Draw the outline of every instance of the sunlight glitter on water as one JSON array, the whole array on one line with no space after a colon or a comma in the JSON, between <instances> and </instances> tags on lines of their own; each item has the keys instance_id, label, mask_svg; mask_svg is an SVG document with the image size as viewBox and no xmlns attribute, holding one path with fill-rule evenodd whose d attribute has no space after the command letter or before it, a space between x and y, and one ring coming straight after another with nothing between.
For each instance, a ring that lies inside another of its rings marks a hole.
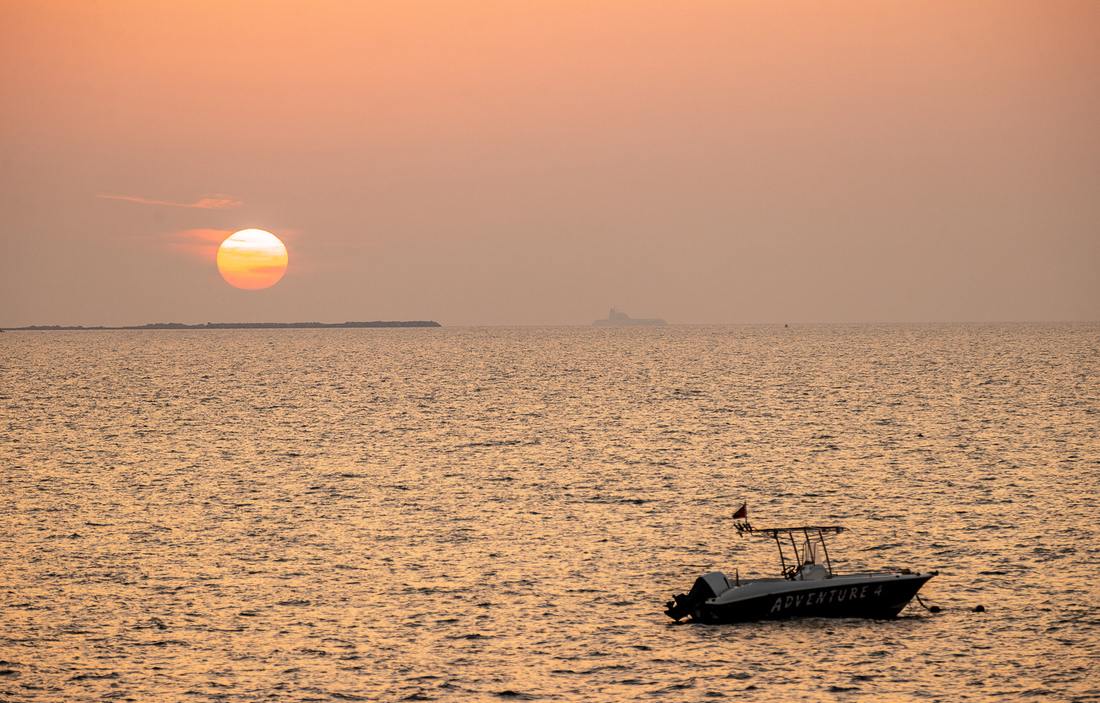
<instances>
[{"instance_id":1,"label":"sunlight glitter on water","mask_svg":"<svg viewBox=\"0 0 1100 703\"><path fill-rule=\"evenodd\" d=\"M317 700L695 700L887 699L907 700L1100 699L1094 673L1100 646L1093 575L1100 551L1094 511L1100 483L1100 327L980 326L728 327L10 333L0 338L0 459L9 499L0 505L1 697L31 701L120 699ZM813 620L727 626L674 626L661 612L665 600L711 568L768 576L777 569L768 546L736 537L729 516L746 499L758 524L838 522L850 528L829 548L840 570L901 566L942 572L921 593L946 609L934 617L913 604L896 621Z\"/></svg>"}]
</instances>

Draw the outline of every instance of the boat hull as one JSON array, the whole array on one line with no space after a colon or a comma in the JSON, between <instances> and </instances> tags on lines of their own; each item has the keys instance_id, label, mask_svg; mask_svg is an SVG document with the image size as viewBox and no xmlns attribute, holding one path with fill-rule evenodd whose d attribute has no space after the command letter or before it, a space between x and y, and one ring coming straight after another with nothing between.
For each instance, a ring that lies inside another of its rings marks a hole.
<instances>
[{"instance_id":1,"label":"boat hull","mask_svg":"<svg viewBox=\"0 0 1100 703\"><path fill-rule=\"evenodd\" d=\"M825 581L805 588L773 592L750 597L698 603L691 614L693 621L717 624L802 617L889 619L894 617L909 603L919 590L934 574L914 574L859 583L836 584Z\"/></svg>"}]
</instances>

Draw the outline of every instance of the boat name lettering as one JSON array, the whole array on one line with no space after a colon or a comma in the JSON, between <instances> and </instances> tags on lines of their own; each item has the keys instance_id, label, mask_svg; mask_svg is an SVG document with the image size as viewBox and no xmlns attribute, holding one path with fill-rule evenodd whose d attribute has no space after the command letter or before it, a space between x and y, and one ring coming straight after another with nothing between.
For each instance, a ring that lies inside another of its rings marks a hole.
<instances>
[{"instance_id":1,"label":"boat name lettering","mask_svg":"<svg viewBox=\"0 0 1100 703\"><path fill-rule=\"evenodd\" d=\"M876 598L882 594L883 586L880 584L872 588L871 583L860 586L833 588L827 590L813 591L807 594L780 596L776 598L769 613L775 613L804 606L818 606L857 600L863 600L869 597Z\"/></svg>"}]
</instances>

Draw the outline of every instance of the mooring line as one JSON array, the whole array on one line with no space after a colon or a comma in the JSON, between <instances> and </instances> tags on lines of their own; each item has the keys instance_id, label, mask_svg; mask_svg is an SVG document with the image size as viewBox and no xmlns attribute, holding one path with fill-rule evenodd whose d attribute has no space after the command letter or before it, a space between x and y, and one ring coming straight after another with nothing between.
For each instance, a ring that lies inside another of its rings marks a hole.
<instances>
[{"instance_id":1,"label":"mooring line","mask_svg":"<svg viewBox=\"0 0 1100 703\"><path fill-rule=\"evenodd\" d=\"M916 599L920 605L930 612L933 613L939 613L942 609L938 606L935 605L929 606L922 600L919 594L915 594Z\"/></svg>"}]
</instances>

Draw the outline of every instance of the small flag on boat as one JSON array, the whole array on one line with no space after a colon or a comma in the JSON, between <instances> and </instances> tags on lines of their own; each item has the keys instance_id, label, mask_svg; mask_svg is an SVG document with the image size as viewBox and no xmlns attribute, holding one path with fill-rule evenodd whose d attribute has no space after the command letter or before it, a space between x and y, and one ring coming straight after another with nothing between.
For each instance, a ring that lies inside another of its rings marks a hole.
<instances>
[{"instance_id":1,"label":"small flag on boat","mask_svg":"<svg viewBox=\"0 0 1100 703\"><path fill-rule=\"evenodd\" d=\"M747 503L743 503L737 511L733 514L733 519L747 519L748 512L747 509Z\"/></svg>"}]
</instances>

